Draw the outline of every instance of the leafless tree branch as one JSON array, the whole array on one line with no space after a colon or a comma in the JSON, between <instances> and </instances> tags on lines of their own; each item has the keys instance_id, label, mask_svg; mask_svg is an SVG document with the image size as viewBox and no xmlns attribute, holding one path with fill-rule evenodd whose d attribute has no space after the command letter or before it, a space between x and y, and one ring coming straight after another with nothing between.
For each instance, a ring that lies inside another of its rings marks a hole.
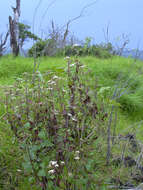
<instances>
[{"instance_id":1,"label":"leafless tree branch","mask_svg":"<svg viewBox=\"0 0 143 190\"><path fill-rule=\"evenodd\" d=\"M9 35L9 31L7 31L7 32L4 38L3 39L3 34L0 35L0 56L4 55L3 54L3 52L6 48L6 43Z\"/></svg>"},{"instance_id":2,"label":"leafless tree branch","mask_svg":"<svg viewBox=\"0 0 143 190\"><path fill-rule=\"evenodd\" d=\"M107 29L103 29L104 37L107 44L109 43L109 24L110 24L109 22L106 28Z\"/></svg>"},{"instance_id":3,"label":"leafless tree branch","mask_svg":"<svg viewBox=\"0 0 143 190\"><path fill-rule=\"evenodd\" d=\"M69 32L69 27L71 23L79 19L84 16L84 14L85 10L97 3L97 1L98 0L94 1L93 2L88 4L83 7L79 15L69 20L66 24L66 26L65 24L62 28L66 27L64 34L63 43L64 44L66 39Z\"/></svg>"},{"instance_id":4,"label":"leafless tree branch","mask_svg":"<svg viewBox=\"0 0 143 190\"><path fill-rule=\"evenodd\" d=\"M41 21L40 24L41 22L40 26L41 26L44 19L49 9L57 0L53 0L48 6L44 12L41 18Z\"/></svg>"},{"instance_id":5,"label":"leafless tree branch","mask_svg":"<svg viewBox=\"0 0 143 190\"><path fill-rule=\"evenodd\" d=\"M33 23L32 21L33 27L32 25L33 31L34 34L35 30L35 22L38 9L40 6L43 0L39 0L39 1L35 9L33 17Z\"/></svg>"}]
</instances>

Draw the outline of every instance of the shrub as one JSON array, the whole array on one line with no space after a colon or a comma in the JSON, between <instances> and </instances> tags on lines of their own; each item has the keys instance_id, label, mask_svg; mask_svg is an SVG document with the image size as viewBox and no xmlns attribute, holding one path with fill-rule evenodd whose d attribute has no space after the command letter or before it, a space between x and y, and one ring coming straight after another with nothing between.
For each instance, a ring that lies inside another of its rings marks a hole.
<instances>
[{"instance_id":1,"label":"shrub","mask_svg":"<svg viewBox=\"0 0 143 190\"><path fill-rule=\"evenodd\" d=\"M95 56L99 58L110 58L112 55L112 44L110 43L106 44L94 45L90 45L89 40L85 41L84 45L80 45L76 44L72 45L66 45L63 47L59 47L56 41L52 39L47 39L49 40L41 40L35 43L32 47L28 52L29 56L33 57L34 56L38 57L41 56Z\"/></svg>"},{"instance_id":2,"label":"shrub","mask_svg":"<svg viewBox=\"0 0 143 190\"><path fill-rule=\"evenodd\" d=\"M18 79L16 84L7 92L6 104L7 116L7 120L16 138L19 142L20 147L24 153L24 158L23 167L30 180L31 184L37 184L37 186L43 190L50 189L61 189L66 190L75 189L79 190L90 189L95 189L98 185L97 178L94 177L96 164L95 157L101 150L97 140L99 137L99 132L104 129L104 123L107 117L105 110L106 107L100 99L95 98L96 90L90 85L87 73L82 69L83 65L77 60L73 63L68 58L67 73L67 79L63 79L53 75L50 81L46 81L39 71L32 76L26 75L24 79Z\"/></svg>"},{"instance_id":3,"label":"shrub","mask_svg":"<svg viewBox=\"0 0 143 190\"><path fill-rule=\"evenodd\" d=\"M111 48L107 47L110 46L105 44L105 45L100 44L102 45L94 45L90 47L89 51L89 55L95 56L99 58L110 58L112 54L111 53Z\"/></svg>"},{"instance_id":4,"label":"shrub","mask_svg":"<svg viewBox=\"0 0 143 190\"><path fill-rule=\"evenodd\" d=\"M35 56L33 57L48 56L54 56L56 54L57 50L56 45L54 40L49 39L47 40L41 40L35 43L32 47L32 48L29 49L28 54L31 58L32 57Z\"/></svg>"},{"instance_id":5,"label":"shrub","mask_svg":"<svg viewBox=\"0 0 143 190\"><path fill-rule=\"evenodd\" d=\"M30 57L34 57L32 56L37 57L41 56L44 52L43 51L46 46L47 42L45 41L41 41L43 40L37 42L32 46L33 47L29 49L28 54Z\"/></svg>"},{"instance_id":6,"label":"shrub","mask_svg":"<svg viewBox=\"0 0 143 190\"><path fill-rule=\"evenodd\" d=\"M62 54L65 56L77 56L75 55L82 56L83 54L83 50L82 46L78 45L80 46L72 46L68 45L70 46L65 46L63 50L62 49Z\"/></svg>"},{"instance_id":7,"label":"shrub","mask_svg":"<svg viewBox=\"0 0 143 190\"><path fill-rule=\"evenodd\" d=\"M99 58L110 58L112 56L111 47L108 45L96 45L88 46L84 46L78 45L80 46L68 46L64 47L64 48L61 52L62 55L67 56L76 56L74 55L81 56L95 56Z\"/></svg>"}]
</instances>

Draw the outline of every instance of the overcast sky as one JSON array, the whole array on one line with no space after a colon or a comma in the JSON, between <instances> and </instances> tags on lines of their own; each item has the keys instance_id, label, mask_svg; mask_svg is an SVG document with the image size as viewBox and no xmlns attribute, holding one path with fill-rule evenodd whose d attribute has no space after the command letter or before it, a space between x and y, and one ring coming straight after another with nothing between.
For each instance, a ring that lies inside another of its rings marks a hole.
<instances>
[{"instance_id":1,"label":"overcast sky","mask_svg":"<svg viewBox=\"0 0 143 190\"><path fill-rule=\"evenodd\" d=\"M106 30L107 26L109 26L109 35L111 42L119 40L118 36L124 33L130 37L130 41L129 48L138 48L143 49L143 0L97 0L97 3L85 10L83 17L73 22L70 28L79 39L83 39L88 36L89 37L93 37L94 41L97 43L105 41L103 30ZM70 19L80 14L80 12L84 6L94 1L92 0L57 0L52 4L53 0L41 0L40 6L37 10L34 25L34 32L40 35L42 30L47 31L50 24L51 20L54 20L57 25L62 26ZM21 0L21 16L20 20L28 24L33 26L33 19L36 8L40 0ZM0 34L4 31L8 22L8 16L12 15L12 11L11 6L15 6L15 0L0 0ZM50 7L46 13L46 11L49 6Z\"/></svg>"}]
</instances>

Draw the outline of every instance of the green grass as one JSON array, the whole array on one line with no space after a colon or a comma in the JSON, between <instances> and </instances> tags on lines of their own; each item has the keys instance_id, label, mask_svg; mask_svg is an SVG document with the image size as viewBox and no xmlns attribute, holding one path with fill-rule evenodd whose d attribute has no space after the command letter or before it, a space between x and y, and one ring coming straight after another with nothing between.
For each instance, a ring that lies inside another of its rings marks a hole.
<instances>
[{"instance_id":1,"label":"green grass","mask_svg":"<svg viewBox=\"0 0 143 190\"><path fill-rule=\"evenodd\" d=\"M142 61L137 61L135 64L133 59L120 57L117 56L110 59L98 59L94 57L84 57L80 58L81 62L88 66L89 70L90 68L92 72L92 74L96 74L100 81L105 85L109 85L114 84L114 80L116 80L119 74L120 74L122 78L127 79L128 79L129 74L133 74L132 75L136 74L140 71L141 73L142 67ZM33 58L24 58L22 57L14 58L11 56L6 56L0 59L0 83L3 84L3 82L7 83L7 84L11 83L11 79L13 82L15 77L19 77L22 73L27 72L31 73L33 70L34 62ZM37 60L37 64L39 64L40 62L39 69L42 73L43 72L51 71L59 73L64 72L63 70L66 66L66 62L63 57L59 58L49 57L45 57Z\"/></svg>"},{"instance_id":2,"label":"green grass","mask_svg":"<svg viewBox=\"0 0 143 190\"><path fill-rule=\"evenodd\" d=\"M137 121L143 119L143 74L142 76L143 70L143 62L138 60L135 64L133 59L129 58L125 58L116 56L110 59L100 59L93 57L81 57L80 59L82 63L84 63L91 72L90 73L92 84L95 81L92 81L92 77L95 75L98 81L99 87L106 87L108 86L112 88L116 85L120 87L125 83L125 88L129 88L129 94L125 94L121 97L119 101L121 104L121 114L123 110L123 115L127 116L129 121L133 121L133 120ZM13 84L17 77L21 77L24 72L33 73L34 62L33 58L25 58L21 57L13 58L11 55L0 58L0 86L8 85ZM59 76L63 76L65 71L64 70L67 64L63 57L58 58L48 57L44 57L37 60L37 66L39 63L39 72L44 73L50 71Z\"/></svg>"},{"instance_id":3,"label":"green grass","mask_svg":"<svg viewBox=\"0 0 143 190\"><path fill-rule=\"evenodd\" d=\"M133 120L136 121L143 119L143 74L142 76L143 70L143 62L138 60L135 64L133 59L129 58L125 58L116 56L110 59L100 59L93 57L80 57L81 62L85 64L89 70L91 70L90 74L92 83L95 81L92 81L92 77L95 75L97 79L99 87L108 87L108 86L112 88L116 85L120 87L124 87L129 89L129 94L125 94L118 100L121 105L121 112L118 114L122 113L126 115L126 119L132 122ZM5 56L0 59L0 86L2 87L8 85L13 84L17 77L21 77L24 72L33 73L34 62L33 58L24 58L22 57L14 58L11 56ZM63 57L57 58L49 57L45 57L37 60L37 66L39 63L39 72L44 73L50 71L59 76L63 76L65 71L64 70L67 64Z\"/></svg>"},{"instance_id":4,"label":"green grass","mask_svg":"<svg viewBox=\"0 0 143 190\"><path fill-rule=\"evenodd\" d=\"M141 61L134 62L134 60L130 58L125 58L116 56L110 59L98 59L94 57L83 57L79 58L82 63L90 70L90 76L92 85L96 84L96 81L93 81L93 76L96 76L98 87L96 88L100 89L102 87L110 87L112 93L114 91L115 87L122 88L122 92L123 90L128 89L127 93L125 93L118 99L119 107L118 111L117 128L117 132L120 134L125 134L135 129L137 136L140 140L143 140L142 135L142 127L139 126L139 123L143 118L143 62ZM1 101L0 110L0 117L4 117L6 111L3 102L4 97L3 92L3 88L8 86L14 83L17 78L21 77L24 72L33 73L34 62L33 58L26 58L20 57L14 58L11 56L6 56L1 58L0 59L0 96L1 94L0 103ZM9 176L13 175L18 176L17 171L21 161L21 153L10 129L2 122L0 122L0 144L1 164L1 169L7 164L6 175ZM44 57L37 60L37 64L39 64L39 71L42 73L53 72L53 75L64 76L65 70L67 64L63 57L58 58ZM29 188L27 178L23 176L19 180L21 184L21 190ZM104 173L104 168L102 168L103 172L99 172L99 176ZM105 173L106 174L110 173L109 168ZM13 178L14 183L16 183L17 178ZM130 127L136 122L134 128ZM17 165L17 156L19 162ZM99 157L100 160L100 154ZM21 181L24 180L24 182Z\"/></svg>"},{"instance_id":5,"label":"green grass","mask_svg":"<svg viewBox=\"0 0 143 190\"><path fill-rule=\"evenodd\" d=\"M126 88L129 88L129 95L124 95L120 100L121 103L126 106L126 109L124 110L130 113L137 112L141 113L143 109L143 100L142 96L143 88L142 86L143 82L143 62L138 60L135 64L133 59L129 58L125 58L116 56L110 59L98 59L94 57L84 57L80 58L81 62L85 64L91 71L90 75L92 76L96 75L99 85L103 87L107 86L112 87L116 85ZM16 77L20 77L24 72L33 73L34 60L31 58L21 58L23 57L14 58L11 56L7 56L0 59L0 85L8 85L14 82ZM39 69L42 74L46 72L51 71L58 75L64 75L64 69L66 66L66 62L63 57L59 58L44 57L36 61L39 65Z\"/></svg>"}]
</instances>

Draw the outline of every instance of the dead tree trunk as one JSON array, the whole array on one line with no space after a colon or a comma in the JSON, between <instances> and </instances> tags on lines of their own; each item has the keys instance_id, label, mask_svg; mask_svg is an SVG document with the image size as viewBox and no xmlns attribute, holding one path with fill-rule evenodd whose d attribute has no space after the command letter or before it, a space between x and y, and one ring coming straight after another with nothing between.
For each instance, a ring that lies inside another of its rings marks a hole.
<instances>
[{"instance_id":1,"label":"dead tree trunk","mask_svg":"<svg viewBox=\"0 0 143 190\"><path fill-rule=\"evenodd\" d=\"M18 56L19 52L19 27L18 22L19 24L20 10L20 0L16 0L16 8L12 7L14 13L14 17L13 20L11 16L9 16L9 20L10 34L10 45L12 49L12 52L14 56Z\"/></svg>"},{"instance_id":2,"label":"dead tree trunk","mask_svg":"<svg viewBox=\"0 0 143 190\"><path fill-rule=\"evenodd\" d=\"M3 38L3 34L0 35L0 58L2 56L4 51L5 51L6 47L6 43L9 35L9 30Z\"/></svg>"}]
</instances>

